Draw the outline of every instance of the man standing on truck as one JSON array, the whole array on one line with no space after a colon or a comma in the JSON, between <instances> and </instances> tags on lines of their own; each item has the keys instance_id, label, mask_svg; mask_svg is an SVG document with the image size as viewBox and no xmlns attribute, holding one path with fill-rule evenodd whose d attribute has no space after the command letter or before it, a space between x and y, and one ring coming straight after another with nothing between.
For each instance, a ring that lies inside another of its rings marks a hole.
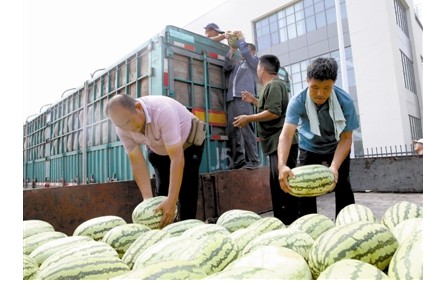
<instances>
[{"instance_id":1,"label":"man standing on truck","mask_svg":"<svg viewBox=\"0 0 428 284\"><path fill-rule=\"evenodd\" d=\"M278 172L278 164L277 147L284 120L289 98L286 82L282 81L277 75L280 68L280 60L274 55L267 54L260 57L257 69L257 75L262 87L260 99L255 98L250 92L242 92L242 100L251 103L257 107L259 113L250 115L242 115L235 117L234 126L240 128L246 126L248 123L257 122L257 130L262 148L264 154L269 157L270 176L270 187L273 211L274 217L278 218L286 225L288 225L298 218L296 212L298 212L299 198L291 195L283 191L279 185ZM287 166L291 168L295 167L297 162L298 148L298 139L296 133L293 137L292 144L287 162Z\"/></svg>"},{"instance_id":2,"label":"man standing on truck","mask_svg":"<svg viewBox=\"0 0 428 284\"><path fill-rule=\"evenodd\" d=\"M259 159L254 125L250 123L244 127L238 128L233 125L234 118L240 115L249 115L254 113L252 104L242 100L242 93L246 91L257 96L257 66L260 60L256 55L256 49L253 44L245 42L245 37L241 31L234 32L238 39L238 45L241 55L241 62L235 62L232 58L237 49L231 46L229 51L225 57L224 68L223 68L229 77L227 97L227 133L232 162L231 168L236 169L244 168L253 169L259 167Z\"/></svg>"},{"instance_id":3,"label":"man standing on truck","mask_svg":"<svg viewBox=\"0 0 428 284\"><path fill-rule=\"evenodd\" d=\"M148 152L148 158L155 171L157 188L156 195L168 196L166 200L161 203L155 210L161 210L163 214L160 226L164 227L174 221L177 201L179 201L179 215L181 220L196 218L199 181L199 168L203 154L205 134L205 124L197 119L186 107L174 99L164 96L145 96L136 99L127 94L118 94L111 98L106 107L106 114L115 126L116 132L124 147L130 161L133 175L144 200L153 197L148 167L140 146L141 144L146 145Z\"/></svg>"},{"instance_id":4,"label":"man standing on truck","mask_svg":"<svg viewBox=\"0 0 428 284\"><path fill-rule=\"evenodd\" d=\"M290 167L286 165L295 131L298 125L299 141L299 165L324 164L328 166L334 175L336 183L335 190L336 216L345 206L356 203L349 179L350 161L350 153L352 142L352 132L359 127L356 110L351 96L342 89L334 85L336 81L338 68L337 62L332 58L320 58L314 60L307 68L307 88L291 98L287 109L285 121L279 140L278 149L278 165L280 185L283 190L289 192L290 188L288 179L294 177ZM316 197L305 197L301 199L300 216L317 212Z\"/></svg>"},{"instance_id":5,"label":"man standing on truck","mask_svg":"<svg viewBox=\"0 0 428 284\"><path fill-rule=\"evenodd\" d=\"M221 30L217 24L213 23L209 23L204 27L205 31L205 35L211 39L215 41L220 42L225 39L225 32Z\"/></svg>"}]
</instances>

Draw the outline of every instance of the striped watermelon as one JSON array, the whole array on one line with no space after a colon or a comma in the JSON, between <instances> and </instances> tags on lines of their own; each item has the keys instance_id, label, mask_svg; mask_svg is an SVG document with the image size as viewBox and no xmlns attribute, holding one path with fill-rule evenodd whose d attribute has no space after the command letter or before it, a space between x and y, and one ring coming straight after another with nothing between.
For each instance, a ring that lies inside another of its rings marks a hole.
<instances>
[{"instance_id":1,"label":"striped watermelon","mask_svg":"<svg viewBox=\"0 0 428 284\"><path fill-rule=\"evenodd\" d=\"M136 239L144 233L150 230L150 228L142 224L130 223L132 224L125 224L119 225L111 229L105 233L101 241L106 243L116 250L120 258L123 256L126 251Z\"/></svg>"},{"instance_id":2,"label":"striped watermelon","mask_svg":"<svg viewBox=\"0 0 428 284\"><path fill-rule=\"evenodd\" d=\"M295 229L284 228L264 233L258 236L249 242L247 246L243 249L242 254L244 255L250 253L256 249L260 247L271 245L288 248L294 251L300 255L306 260L308 260L308 256L314 242L314 241L310 235L302 231Z\"/></svg>"},{"instance_id":3,"label":"striped watermelon","mask_svg":"<svg viewBox=\"0 0 428 284\"><path fill-rule=\"evenodd\" d=\"M46 231L48 232L44 232L29 236L23 240L23 253L28 255L35 249L39 246L49 241L61 238L67 237L66 233L55 231Z\"/></svg>"},{"instance_id":4,"label":"striped watermelon","mask_svg":"<svg viewBox=\"0 0 428 284\"><path fill-rule=\"evenodd\" d=\"M229 232L233 232L239 229L245 228L261 218L261 216L254 212L248 210L236 209L231 209L221 214L217 220L216 224L220 225L226 228Z\"/></svg>"},{"instance_id":5,"label":"striped watermelon","mask_svg":"<svg viewBox=\"0 0 428 284\"><path fill-rule=\"evenodd\" d=\"M129 268L120 258L102 255L93 255L91 256L73 256L57 262L45 268L40 268L36 279L39 280L107 280L129 272Z\"/></svg>"},{"instance_id":6,"label":"striped watermelon","mask_svg":"<svg viewBox=\"0 0 428 284\"><path fill-rule=\"evenodd\" d=\"M398 224L403 221L410 218L414 218L423 217L422 207L414 203L407 201L402 201L397 203L396 203L388 208L385 212L381 219L381 223L391 230Z\"/></svg>"},{"instance_id":7,"label":"striped watermelon","mask_svg":"<svg viewBox=\"0 0 428 284\"><path fill-rule=\"evenodd\" d=\"M254 279L265 280L269 280L280 279L276 272L266 268L256 267L235 267L237 268L226 269L208 276L203 280L218 280L216 279L225 280L245 280Z\"/></svg>"},{"instance_id":8,"label":"striped watermelon","mask_svg":"<svg viewBox=\"0 0 428 284\"><path fill-rule=\"evenodd\" d=\"M92 238L97 241L102 239L104 235L110 230L115 227L121 225L126 224L126 221L122 218L118 216L107 215L105 216L95 217L81 223L73 232L73 236L87 236Z\"/></svg>"},{"instance_id":9,"label":"striped watermelon","mask_svg":"<svg viewBox=\"0 0 428 284\"><path fill-rule=\"evenodd\" d=\"M324 232L331 228L335 225L333 221L325 215L314 213L308 214L300 217L290 224L287 228L290 229L294 229L302 231L310 235L314 241L320 235Z\"/></svg>"},{"instance_id":10,"label":"striped watermelon","mask_svg":"<svg viewBox=\"0 0 428 284\"><path fill-rule=\"evenodd\" d=\"M317 280L389 280L389 277L382 271L376 267L366 262L360 260L354 259L343 259L334 263L326 268L319 276Z\"/></svg>"},{"instance_id":11,"label":"striped watermelon","mask_svg":"<svg viewBox=\"0 0 428 284\"><path fill-rule=\"evenodd\" d=\"M246 228L238 230L230 234L231 239L237 244L240 255L242 252L249 242L258 236L264 233L280 229L286 228L286 227L281 220L275 217L271 216L267 216L260 219L256 221Z\"/></svg>"},{"instance_id":12,"label":"striped watermelon","mask_svg":"<svg viewBox=\"0 0 428 284\"><path fill-rule=\"evenodd\" d=\"M39 269L39 267L37 263L31 256L24 254L23 255L23 280L30 280L35 279L37 273Z\"/></svg>"},{"instance_id":13,"label":"striped watermelon","mask_svg":"<svg viewBox=\"0 0 428 284\"><path fill-rule=\"evenodd\" d=\"M52 240L45 243L39 246L33 250L29 255L40 265L50 256L57 252L79 244L84 242L93 241L93 239L85 236L68 236L66 237Z\"/></svg>"},{"instance_id":14,"label":"striped watermelon","mask_svg":"<svg viewBox=\"0 0 428 284\"><path fill-rule=\"evenodd\" d=\"M335 187L335 182L334 175L331 170L327 167L319 164L313 165L307 165L296 167L291 170L295 177L287 179L291 190L289 194L299 197L308 197L319 196L327 193L332 191Z\"/></svg>"},{"instance_id":15,"label":"striped watermelon","mask_svg":"<svg viewBox=\"0 0 428 284\"><path fill-rule=\"evenodd\" d=\"M154 209L159 206L159 205L168 198L165 196L155 196L155 197L144 200L139 204L135 207L132 213L132 222L134 223L143 224L147 226L151 229L160 229L160 223L162 216L162 211L154 212ZM176 208L175 214L177 217L178 210L177 205Z\"/></svg>"},{"instance_id":16,"label":"striped watermelon","mask_svg":"<svg viewBox=\"0 0 428 284\"><path fill-rule=\"evenodd\" d=\"M42 232L55 231L54 227L49 223L42 220L33 219L29 220L24 220L23 223L23 238L25 238L35 234L42 233Z\"/></svg>"},{"instance_id":17,"label":"striped watermelon","mask_svg":"<svg viewBox=\"0 0 428 284\"><path fill-rule=\"evenodd\" d=\"M325 232L316 239L310 251L308 263L312 272L313 278L317 279L320 273L326 269L330 265L342 259L358 259L371 264L383 271L388 265L392 257L398 246L398 242L392 233L385 226L365 221L361 221L341 226L336 226Z\"/></svg>"},{"instance_id":18,"label":"striped watermelon","mask_svg":"<svg viewBox=\"0 0 428 284\"><path fill-rule=\"evenodd\" d=\"M162 230L158 229L154 229L144 233L134 241L131 245L126 251L122 258L123 261L132 269L137 258L146 250L153 245L157 243L162 240L170 238L171 236L170 234Z\"/></svg>"},{"instance_id":19,"label":"striped watermelon","mask_svg":"<svg viewBox=\"0 0 428 284\"><path fill-rule=\"evenodd\" d=\"M419 230L409 237L404 240L399 246L392 258L388 268L388 275L390 279L395 280L423 280L423 231Z\"/></svg>"},{"instance_id":20,"label":"striped watermelon","mask_svg":"<svg viewBox=\"0 0 428 284\"><path fill-rule=\"evenodd\" d=\"M192 245L188 246L186 250L181 254L179 259L186 260L194 260L198 266L199 266L209 275L222 270L230 263L238 257L239 253L237 245L232 240L229 236L219 233L221 234L213 234L195 241Z\"/></svg>"},{"instance_id":21,"label":"striped watermelon","mask_svg":"<svg viewBox=\"0 0 428 284\"><path fill-rule=\"evenodd\" d=\"M391 231L394 235L400 244L408 237L414 235L417 231L422 230L423 226L423 218L410 218L401 222L394 227Z\"/></svg>"},{"instance_id":22,"label":"striped watermelon","mask_svg":"<svg viewBox=\"0 0 428 284\"><path fill-rule=\"evenodd\" d=\"M183 232L181 236L187 238L187 237L191 237L195 239L199 239L212 234L220 233L226 235L230 235L230 232L224 227L220 225L216 224L203 224L191 228Z\"/></svg>"},{"instance_id":23,"label":"striped watermelon","mask_svg":"<svg viewBox=\"0 0 428 284\"><path fill-rule=\"evenodd\" d=\"M123 275L122 275L111 280L137 279L142 280L197 280L205 278L207 276L204 270L194 263L196 262L184 260L164 260L166 261L161 261L150 264L142 268L133 270Z\"/></svg>"},{"instance_id":24,"label":"striped watermelon","mask_svg":"<svg viewBox=\"0 0 428 284\"><path fill-rule=\"evenodd\" d=\"M151 246L142 252L136 259L134 263L133 270L143 268L148 265L159 261L174 260L178 260L187 249L195 244L195 240L191 238L184 238L180 236L175 236L162 240Z\"/></svg>"},{"instance_id":25,"label":"striped watermelon","mask_svg":"<svg viewBox=\"0 0 428 284\"><path fill-rule=\"evenodd\" d=\"M366 221L370 222L375 223L377 222L376 217L372 210L369 208L363 205L359 204L350 204L343 208L338 214L336 218L336 224L334 225L339 226L359 221Z\"/></svg>"},{"instance_id":26,"label":"striped watermelon","mask_svg":"<svg viewBox=\"0 0 428 284\"><path fill-rule=\"evenodd\" d=\"M59 261L63 261L68 258L79 257L93 257L97 256L102 257L102 256L119 258L117 252L110 246L106 243L93 240L89 242L83 242L57 252L50 256L40 265L40 269L49 270L52 265L56 265Z\"/></svg>"},{"instance_id":27,"label":"striped watermelon","mask_svg":"<svg viewBox=\"0 0 428 284\"><path fill-rule=\"evenodd\" d=\"M241 257L240 257L227 266L224 270L233 269L239 267L256 267L268 269L277 272L278 278L286 280L312 280L311 272L307 263L301 255L290 249L285 247L273 245L266 245L258 247Z\"/></svg>"},{"instance_id":28,"label":"striped watermelon","mask_svg":"<svg viewBox=\"0 0 428 284\"><path fill-rule=\"evenodd\" d=\"M187 219L189 220L184 220L169 224L162 229L163 230L167 232L172 236L180 236L182 233L191 228L206 224L202 221L197 219Z\"/></svg>"}]
</instances>

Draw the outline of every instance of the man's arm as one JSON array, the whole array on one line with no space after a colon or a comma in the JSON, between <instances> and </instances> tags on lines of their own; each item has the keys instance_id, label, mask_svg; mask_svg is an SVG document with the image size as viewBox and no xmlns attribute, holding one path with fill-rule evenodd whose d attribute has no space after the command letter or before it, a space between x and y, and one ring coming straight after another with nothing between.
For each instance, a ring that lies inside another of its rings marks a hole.
<instances>
[{"instance_id":1,"label":"man's arm","mask_svg":"<svg viewBox=\"0 0 428 284\"><path fill-rule=\"evenodd\" d=\"M259 121L269 121L278 118L279 116L267 110L265 110L261 112L256 114L248 115L241 115L234 118L235 119L233 123L234 126L240 128L245 127L249 123Z\"/></svg>"},{"instance_id":2,"label":"man's arm","mask_svg":"<svg viewBox=\"0 0 428 284\"><path fill-rule=\"evenodd\" d=\"M128 153L128 156L130 160L131 165L134 178L139 188L143 198L145 200L153 197L153 195L150 180L150 176L146 162L143 154L139 145L137 145L133 150Z\"/></svg>"},{"instance_id":3,"label":"man's arm","mask_svg":"<svg viewBox=\"0 0 428 284\"><path fill-rule=\"evenodd\" d=\"M338 171L341 165L349 153L351 149L352 141L352 131L346 131L348 132L343 132L341 133L339 142L335 151L333 159L331 163L330 168L334 174L335 176L335 181L337 184L338 176Z\"/></svg>"},{"instance_id":4,"label":"man's arm","mask_svg":"<svg viewBox=\"0 0 428 284\"><path fill-rule=\"evenodd\" d=\"M278 158L279 182L282 189L288 192L291 190L288 183L288 177L292 177L294 176L290 168L286 165L289 155L294 133L296 129L296 125L288 123L284 123L283 128L280 135L277 150Z\"/></svg>"},{"instance_id":5,"label":"man's arm","mask_svg":"<svg viewBox=\"0 0 428 284\"><path fill-rule=\"evenodd\" d=\"M173 222L175 217L175 212L176 206L178 199L182 181L185 162L184 155L183 145L180 143L170 146L166 146L167 151L171 161L170 168L170 178L168 195L167 199L160 204L154 211L162 210L162 218L160 224L160 229L167 225Z\"/></svg>"},{"instance_id":6,"label":"man's arm","mask_svg":"<svg viewBox=\"0 0 428 284\"><path fill-rule=\"evenodd\" d=\"M226 38L225 34L219 34L219 35L211 37L209 38L217 42L220 42Z\"/></svg>"}]
</instances>

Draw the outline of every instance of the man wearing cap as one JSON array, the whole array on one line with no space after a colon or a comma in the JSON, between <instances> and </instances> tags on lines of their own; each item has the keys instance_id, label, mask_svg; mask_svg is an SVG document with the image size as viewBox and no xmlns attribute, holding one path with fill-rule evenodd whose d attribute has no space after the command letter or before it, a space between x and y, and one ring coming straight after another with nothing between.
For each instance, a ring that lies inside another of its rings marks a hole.
<instances>
[{"instance_id":1,"label":"man wearing cap","mask_svg":"<svg viewBox=\"0 0 428 284\"><path fill-rule=\"evenodd\" d=\"M423 155L423 138L422 138L418 140L413 140L414 144L414 149L418 155Z\"/></svg>"},{"instance_id":2,"label":"man wearing cap","mask_svg":"<svg viewBox=\"0 0 428 284\"><path fill-rule=\"evenodd\" d=\"M204 27L205 31L205 35L211 39L215 41L219 42L225 39L225 32L221 30L217 24L213 23L210 23Z\"/></svg>"}]
</instances>

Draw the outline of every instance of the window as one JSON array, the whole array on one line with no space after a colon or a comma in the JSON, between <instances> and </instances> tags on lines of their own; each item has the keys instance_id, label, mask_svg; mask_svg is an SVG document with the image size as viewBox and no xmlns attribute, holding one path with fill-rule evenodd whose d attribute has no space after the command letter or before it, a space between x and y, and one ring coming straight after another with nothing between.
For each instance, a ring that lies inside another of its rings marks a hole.
<instances>
[{"instance_id":1,"label":"window","mask_svg":"<svg viewBox=\"0 0 428 284\"><path fill-rule=\"evenodd\" d=\"M419 139L423 137L421 121L422 120L413 116L409 115L410 130L411 134L411 139L414 140Z\"/></svg>"},{"instance_id":2,"label":"window","mask_svg":"<svg viewBox=\"0 0 428 284\"><path fill-rule=\"evenodd\" d=\"M414 72L413 63L400 49L401 57L404 83L406 88L415 94L416 94L416 85Z\"/></svg>"},{"instance_id":3,"label":"window","mask_svg":"<svg viewBox=\"0 0 428 284\"><path fill-rule=\"evenodd\" d=\"M406 10L404 6L400 0L394 0L394 4L395 14L396 23L407 36L408 38L409 36L409 32L407 23Z\"/></svg>"},{"instance_id":4,"label":"window","mask_svg":"<svg viewBox=\"0 0 428 284\"><path fill-rule=\"evenodd\" d=\"M318 29L324 27L329 24L334 24L337 20L335 10L335 0L303 0L295 3L258 21L255 23L256 39L258 50L262 50L278 44L295 38L304 35L304 34ZM346 7L346 2L341 0L341 8L342 18L347 18Z\"/></svg>"}]
</instances>

